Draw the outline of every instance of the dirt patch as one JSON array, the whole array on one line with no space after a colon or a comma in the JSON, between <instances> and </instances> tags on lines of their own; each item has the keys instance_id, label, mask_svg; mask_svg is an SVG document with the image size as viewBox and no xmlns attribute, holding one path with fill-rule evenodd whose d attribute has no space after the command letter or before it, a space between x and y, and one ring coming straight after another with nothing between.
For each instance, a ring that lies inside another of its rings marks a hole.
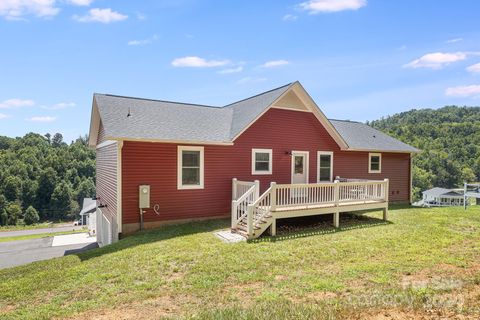
<instances>
[{"instance_id":1,"label":"dirt patch","mask_svg":"<svg viewBox=\"0 0 480 320\"><path fill-rule=\"evenodd\" d=\"M465 320L478 320L478 316L474 316L458 314L448 312L438 311L430 311L432 312L424 311L403 310L399 309L388 309L386 310L374 310L370 311L360 312L356 314L345 317L345 319L354 320L366 319L371 320L409 320L413 319L418 320L437 320L442 319Z\"/></svg>"},{"instance_id":2,"label":"dirt patch","mask_svg":"<svg viewBox=\"0 0 480 320\"><path fill-rule=\"evenodd\" d=\"M434 269L425 269L415 273L404 275L400 283L403 289L412 288L414 289L429 288L437 290L451 290L460 289L465 286L468 281L474 276L480 272L480 264L474 263L465 268L447 264L436 265Z\"/></svg>"},{"instance_id":3,"label":"dirt patch","mask_svg":"<svg viewBox=\"0 0 480 320\"><path fill-rule=\"evenodd\" d=\"M6 306L1 306L0 309L0 315L5 314L12 312L16 309L16 306L12 305L4 305Z\"/></svg>"},{"instance_id":4,"label":"dirt patch","mask_svg":"<svg viewBox=\"0 0 480 320\"><path fill-rule=\"evenodd\" d=\"M137 320L148 319L154 319L176 315L178 315L184 307L185 304L195 304L195 299L189 296L173 295L169 295L147 300L118 306L112 309L94 310L80 314L68 319L77 320L83 319L98 320L128 320L133 319Z\"/></svg>"}]
</instances>

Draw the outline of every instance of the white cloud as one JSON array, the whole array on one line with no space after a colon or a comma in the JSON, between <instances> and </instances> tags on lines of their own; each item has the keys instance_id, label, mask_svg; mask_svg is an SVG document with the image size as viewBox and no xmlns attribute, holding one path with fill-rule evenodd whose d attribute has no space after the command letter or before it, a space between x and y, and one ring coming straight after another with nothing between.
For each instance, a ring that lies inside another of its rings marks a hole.
<instances>
[{"instance_id":1,"label":"white cloud","mask_svg":"<svg viewBox=\"0 0 480 320\"><path fill-rule=\"evenodd\" d=\"M328 13L333 12L337 12L347 10L357 10L367 5L367 0L311 0L299 4L299 7L304 10L308 11L309 14Z\"/></svg>"},{"instance_id":2,"label":"white cloud","mask_svg":"<svg viewBox=\"0 0 480 320\"><path fill-rule=\"evenodd\" d=\"M267 78L257 77L245 77L237 81L237 84L243 84L254 83L258 83L263 82L267 80Z\"/></svg>"},{"instance_id":3,"label":"white cloud","mask_svg":"<svg viewBox=\"0 0 480 320\"><path fill-rule=\"evenodd\" d=\"M9 116L5 114L1 113L0 114L0 120L4 119L9 118Z\"/></svg>"},{"instance_id":4,"label":"white cloud","mask_svg":"<svg viewBox=\"0 0 480 320\"><path fill-rule=\"evenodd\" d=\"M51 106L42 106L43 109L50 110L59 110L71 107L74 107L76 104L72 102L61 102L56 104L55 104Z\"/></svg>"},{"instance_id":5,"label":"white cloud","mask_svg":"<svg viewBox=\"0 0 480 320\"><path fill-rule=\"evenodd\" d=\"M69 3L73 5L80 6L88 6L94 1L92 0L68 0L68 4Z\"/></svg>"},{"instance_id":6,"label":"white cloud","mask_svg":"<svg viewBox=\"0 0 480 320\"><path fill-rule=\"evenodd\" d=\"M480 63L478 63L473 65L472 65L466 68L466 70L472 73L480 73Z\"/></svg>"},{"instance_id":7,"label":"white cloud","mask_svg":"<svg viewBox=\"0 0 480 320\"><path fill-rule=\"evenodd\" d=\"M129 17L113 10L110 8L101 9L99 8L90 9L88 14L83 16L78 16L76 15L72 17L79 22L98 22L107 24L113 22L121 21L126 19Z\"/></svg>"},{"instance_id":8,"label":"white cloud","mask_svg":"<svg viewBox=\"0 0 480 320\"><path fill-rule=\"evenodd\" d=\"M33 15L39 17L51 17L56 15L59 13L60 9L55 6L55 0L0 0L0 16L4 16L7 20L23 20L22 16L29 15Z\"/></svg>"},{"instance_id":9,"label":"white cloud","mask_svg":"<svg viewBox=\"0 0 480 320\"><path fill-rule=\"evenodd\" d=\"M217 72L220 74L227 74L238 73L243 71L243 67L241 66L237 66L239 67L234 68L224 69Z\"/></svg>"},{"instance_id":10,"label":"white cloud","mask_svg":"<svg viewBox=\"0 0 480 320\"><path fill-rule=\"evenodd\" d=\"M36 103L32 100L26 99L19 99L13 98L15 99L11 99L0 102L0 109L20 108L21 107L32 106Z\"/></svg>"},{"instance_id":11,"label":"white cloud","mask_svg":"<svg viewBox=\"0 0 480 320\"><path fill-rule=\"evenodd\" d=\"M453 38L455 39L450 39L445 42L449 44L459 42L463 40L463 38Z\"/></svg>"},{"instance_id":12,"label":"white cloud","mask_svg":"<svg viewBox=\"0 0 480 320\"><path fill-rule=\"evenodd\" d=\"M56 117L48 116L36 116L26 119L27 121L34 122L53 122L57 119Z\"/></svg>"},{"instance_id":13,"label":"white cloud","mask_svg":"<svg viewBox=\"0 0 480 320\"><path fill-rule=\"evenodd\" d=\"M204 67L215 67L224 66L230 63L230 61L228 60L208 60L195 56L188 56L184 57L174 59L171 63L173 67L197 67L199 68Z\"/></svg>"},{"instance_id":14,"label":"white cloud","mask_svg":"<svg viewBox=\"0 0 480 320\"><path fill-rule=\"evenodd\" d=\"M446 89L445 93L447 96L460 97L472 97L472 96L476 97L480 97L480 85L470 85L466 86L462 86L452 87Z\"/></svg>"},{"instance_id":15,"label":"white cloud","mask_svg":"<svg viewBox=\"0 0 480 320\"><path fill-rule=\"evenodd\" d=\"M266 68L270 68L282 66L290 64L289 63L289 61L285 60L271 60L273 61L268 61L264 63L261 67Z\"/></svg>"},{"instance_id":16,"label":"white cloud","mask_svg":"<svg viewBox=\"0 0 480 320\"><path fill-rule=\"evenodd\" d=\"M466 59L468 53L464 52L448 53L435 52L437 53L430 53L426 54L419 58L403 66L405 68L422 68L440 69L445 66L454 62L461 61Z\"/></svg>"},{"instance_id":17,"label":"white cloud","mask_svg":"<svg viewBox=\"0 0 480 320\"><path fill-rule=\"evenodd\" d=\"M130 46L138 46L147 45L152 43L158 40L159 38L157 35L153 35L152 37L144 39L138 40L132 40L127 43Z\"/></svg>"},{"instance_id":18,"label":"white cloud","mask_svg":"<svg viewBox=\"0 0 480 320\"><path fill-rule=\"evenodd\" d=\"M284 21L296 21L298 18L298 16L291 14L285 14L282 19Z\"/></svg>"}]
</instances>

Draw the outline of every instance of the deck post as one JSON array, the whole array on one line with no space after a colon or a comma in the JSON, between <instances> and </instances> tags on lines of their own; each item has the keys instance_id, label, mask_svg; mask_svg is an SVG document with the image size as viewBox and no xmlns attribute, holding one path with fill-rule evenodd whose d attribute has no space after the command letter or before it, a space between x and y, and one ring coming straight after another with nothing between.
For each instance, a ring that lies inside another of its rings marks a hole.
<instances>
[{"instance_id":1,"label":"deck post","mask_svg":"<svg viewBox=\"0 0 480 320\"><path fill-rule=\"evenodd\" d=\"M272 223L270 227L270 235L272 236L276 236L276 220L277 219L273 218Z\"/></svg>"},{"instance_id":2,"label":"deck post","mask_svg":"<svg viewBox=\"0 0 480 320\"><path fill-rule=\"evenodd\" d=\"M237 202L236 200L232 200L231 209L231 227L232 229L236 228L236 220L237 206Z\"/></svg>"},{"instance_id":3,"label":"deck post","mask_svg":"<svg viewBox=\"0 0 480 320\"><path fill-rule=\"evenodd\" d=\"M334 221L333 222L335 228L339 228L339 222L340 214L338 206L339 206L340 192L340 187L339 180L335 180L334 183L334 201L335 211L333 214Z\"/></svg>"},{"instance_id":4,"label":"deck post","mask_svg":"<svg viewBox=\"0 0 480 320\"><path fill-rule=\"evenodd\" d=\"M257 200L260 196L260 184L259 180L254 180L255 190L255 200Z\"/></svg>"},{"instance_id":5,"label":"deck post","mask_svg":"<svg viewBox=\"0 0 480 320\"><path fill-rule=\"evenodd\" d=\"M339 228L339 223L340 213L337 209L336 213L335 211L333 215L334 217L334 226L335 228Z\"/></svg>"},{"instance_id":6,"label":"deck post","mask_svg":"<svg viewBox=\"0 0 480 320\"><path fill-rule=\"evenodd\" d=\"M384 194L386 205L383 209L383 220L386 221L388 220L388 214L389 196L389 179L384 179L385 184L384 187Z\"/></svg>"},{"instance_id":7,"label":"deck post","mask_svg":"<svg viewBox=\"0 0 480 320\"><path fill-rule=\"evenodd\" d=\"M337 207L339 206L340 188L339 180L335 180L334 183L334 203L335 207Z\"/></svg>"},{"instance_id":8,"label":"deck post","mask_svg":"<svg viewBox=\"0 0 480 320\"><path fill-rule=\"evenodd\" d=\"M271 188L270 197L271 211L275 211L276 209L276 182L271 182L270 186Z\"/></svg>"},{"instance_id":9,"label":"deck post","mask_svg":"<svg viewBox=\"0 0 480 320\"><path fill-rule=\"evenodd\" d=\"M236 199L237 191L237 178L233 178L232 181L232 200L238 200Z\"/></svg>"},{"instance_id":10,"label":"deck post","mask_svg":"<svg viewBox=\"0 0 480 320\"><path fill-rule=\"evenodd\" d=\"M254 231L253 222L253 216L254 206L253 204L249 204L247 207L247 231L248 237L249 239L253 238L253 229Z\"/></svg>"}]
</instances>

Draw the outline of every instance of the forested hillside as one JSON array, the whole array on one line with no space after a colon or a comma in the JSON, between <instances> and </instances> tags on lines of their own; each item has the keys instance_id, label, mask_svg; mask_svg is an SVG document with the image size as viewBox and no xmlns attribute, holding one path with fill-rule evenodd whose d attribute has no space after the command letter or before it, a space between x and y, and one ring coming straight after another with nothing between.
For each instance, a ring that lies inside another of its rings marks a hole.
<instances>
[{"instance_id":1,"label":"forested hillside","mask_svg":"<svg viewBox=\"0 0 480 320\"><path fill-rule=\"evenodd\" d=\"M30 224L42 220L61 220L70 218L79 213L84 197L92 197L95 193L94 179L95 175L95 152L88 149L86 137L80 137L69 145L63 141L62 135L57 133L52 138L49 133L44 136L30 132L22 138L12 138L0 136L0 225L11 225L23 222Z\"/></svg>"},{"instance_id":2,"label":"forested hillside","mask_svg":"<svg viewBox=\"0 0 480 320\"><path fill-rule=\"evenodd\" d=\"M480 107L464 107L449 106L434 110L430 109L413 110L393 115L386 118L370 122L370 125L395 137L422 150L422 153L414 157L414 172L413 176L414 194L418 200L421 191L435 186L440 187L462 187L464 181L472 182L480 180Z\"/></svg>"}]
</instances>

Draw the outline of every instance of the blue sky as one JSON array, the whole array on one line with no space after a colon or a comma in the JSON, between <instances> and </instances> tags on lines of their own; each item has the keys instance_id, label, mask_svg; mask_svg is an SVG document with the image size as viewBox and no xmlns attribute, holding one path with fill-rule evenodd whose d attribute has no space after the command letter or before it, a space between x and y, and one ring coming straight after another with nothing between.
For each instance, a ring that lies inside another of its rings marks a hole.
<instances>
[{"instance_id":1,"label":"blue sky","mask_svg":"<svg viewBox=\"0 0 480 320\"><path fill-rule=\"evenodd\" d=\"M19 136L31 131L41 133L62 132L68 141L88 132L92 95L96 92L216 105L222 105L297 80L301 82L328 117L364 121L415 108L435 108L450 104L467 105L480 105L480 27L478 20L480 1L392 0L221 1L171 0L162 1L52 0L0 0L0 135Z\"/></svg>"}]
</instances>

